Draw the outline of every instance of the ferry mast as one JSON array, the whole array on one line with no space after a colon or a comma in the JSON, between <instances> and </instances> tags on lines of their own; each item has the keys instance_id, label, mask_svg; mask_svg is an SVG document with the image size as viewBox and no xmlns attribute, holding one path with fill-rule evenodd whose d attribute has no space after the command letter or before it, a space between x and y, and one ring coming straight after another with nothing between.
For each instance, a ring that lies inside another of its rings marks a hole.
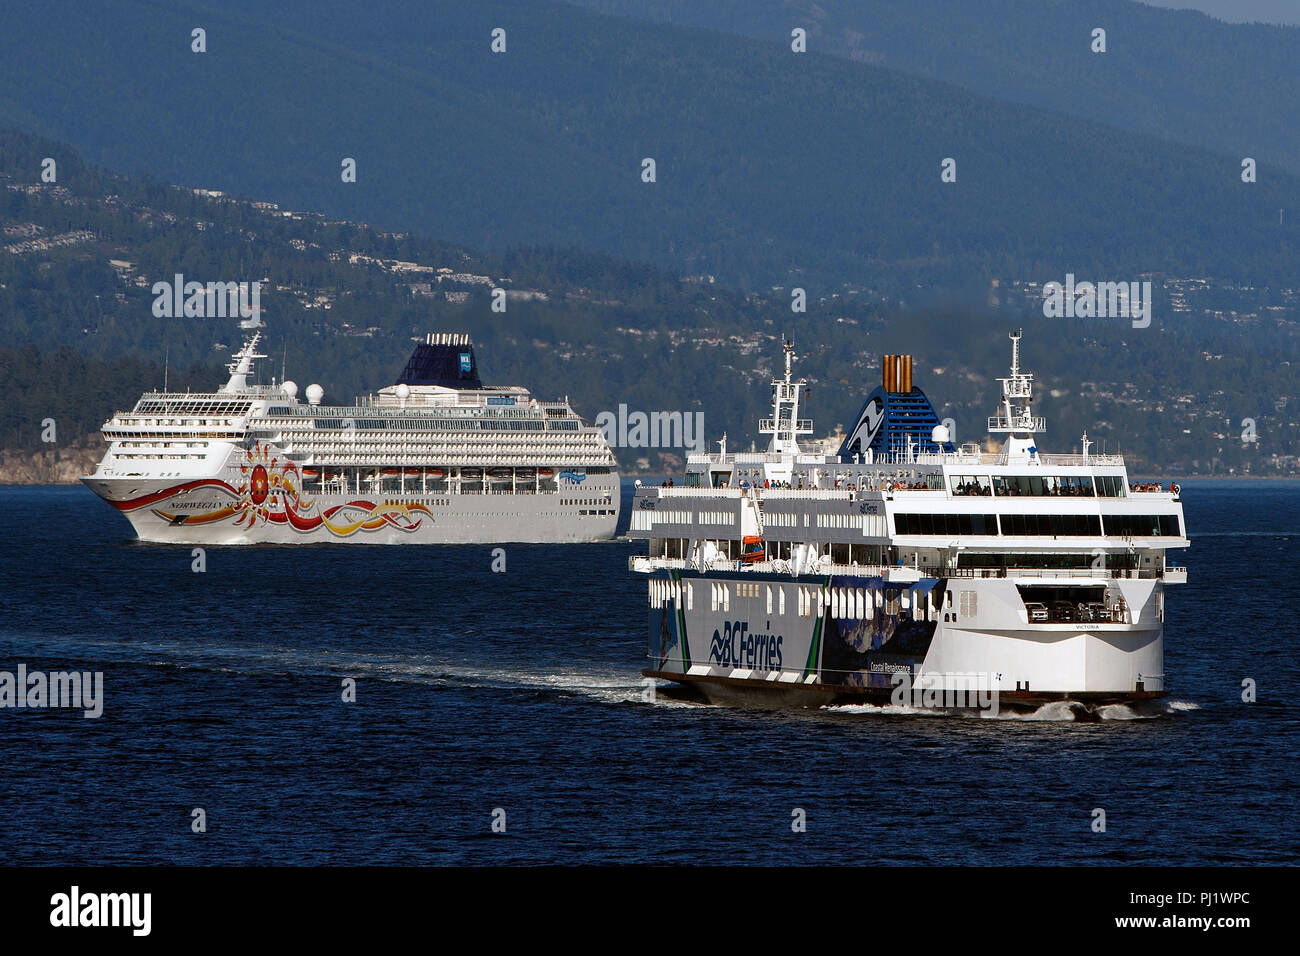
<instances>
[{"instance_id":1,"label":"ferry mast","mask_svg":"<svg viewBox=\"0 0 1300 956\"><path fill-rule=\"evenodd\" d=\"M784 378L772 379L773 395L772 403L773 417L759 420L759 433L772 436L768 449L769 453L797 455L801 453L796 436L813 434L812 420L798 418L801 390L806 387L806 379L792 380L793 342L785 340L783 344L785 365Z\"/></svg>"},{"instance_id":2,"label":"ferry mast","mask_svg":"<svg viewBox=\"0 0 1300 956\"><path fill-rule=\"evenodd\" d=\"M1005 463L1040 464L1035 434L1046 430L1045 418L1033 415L1033 375L1020 370L1019 346L1023 331L1019 330L1008 335L1012 342L1012 357L1009 377L999 378L1002 385L1002 414L988 417L988 433L1008 433L1004 451Z\"/></svg>"}]
</instances>

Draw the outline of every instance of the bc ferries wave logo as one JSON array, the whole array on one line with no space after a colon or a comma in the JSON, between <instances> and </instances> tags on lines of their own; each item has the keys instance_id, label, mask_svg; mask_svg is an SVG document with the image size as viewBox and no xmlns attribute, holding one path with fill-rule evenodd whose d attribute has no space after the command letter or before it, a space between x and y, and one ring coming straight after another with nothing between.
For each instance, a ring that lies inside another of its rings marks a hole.
<instances>
[{"instance_id":1,"label":"bc ferries wave logo","mask_svg":"<svg viewBox=\"0 0 1300 956\"><path fill-rule=\"evenodd\" d=\"M847 455L864 453L874 440L884 420L884 405L881 398L875 396L864 408L856 425L845 442L840 454Z\"/></svg>"},{"instance_id":2,"label":"bc ferries wave logo","mask_svg":"<svg viewBox=\"0 0 1300 956\"><path fill-rule=\"evenodd\" d=\"M568 481L577 484L579 484L585 480L587 476L586 474L580 474L573 471L566 470L560 472L558 477L562 480Z\"/></svg>"}]
</instances>

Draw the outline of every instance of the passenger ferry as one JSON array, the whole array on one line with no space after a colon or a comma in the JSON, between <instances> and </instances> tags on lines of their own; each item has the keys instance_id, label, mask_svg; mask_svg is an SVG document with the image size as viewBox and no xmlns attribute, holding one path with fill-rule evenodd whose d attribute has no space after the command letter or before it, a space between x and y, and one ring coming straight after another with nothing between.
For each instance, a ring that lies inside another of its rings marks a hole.
<instances>
[{"instance_id":1,"label":"passenger ferry","mask_svg":"<svg viewBox=\"0 0 1300 956\"><path fill-rule=\"evenodd\" d=\"M988 418L988 433L1007 437L994 452L974 443L956 447L925 393L913 384L911 356L884 356L882 385L872 392L836 455L805 454L798 440L812 433L812 421L798 417L803 381L792 378L793 346L785 343L785 375L773 381L772 417L760 420L759 432L772 436L766 453L728 453L724 436L718 454L689 455L683 482L636 489L629 535L647 542L647 553L630 558L630 569L648 577L649 639L647 677L674 682L714 701L757 701L780 704L933 703L945 709L988 698L1020 708L1068 699L1070 709L1095 715L1096 705L1156 698L1168 693L1162 651L1166 585L1186 582L1186 570L1166 558L1168 550L1188 547L1178 485L1131 484L1122 456L1093 454L1085 431L1078 454L1048 454L1037 447L1046 422L1033 412L1033 376L1020 368L1020 333L1015 333L998 415Z\"/></svg>"},{"instance_id":2,"label":"passenger ferry","mask_svg":"<svg viewBox=\"0 0 1300 956\"><path fill-rule=\"evenodd\" d=\"M418 346L395 383L349 405L325 405L320 385L308 385L302 401L296 383L249 384L261 335L260 329L234 355L227 384L211 393L154 392L143 395L130 412L116 412L101 430L109 449L94 473L81 481L126 516L142 540L199 545L314 542L427 543L572 542L612 538L620 509L618 462L600 430L584 422L566 401L540 402L522 386L488 387L480 381L473 345L466 334L432 333Z\"/></svg>"}]
</instances>

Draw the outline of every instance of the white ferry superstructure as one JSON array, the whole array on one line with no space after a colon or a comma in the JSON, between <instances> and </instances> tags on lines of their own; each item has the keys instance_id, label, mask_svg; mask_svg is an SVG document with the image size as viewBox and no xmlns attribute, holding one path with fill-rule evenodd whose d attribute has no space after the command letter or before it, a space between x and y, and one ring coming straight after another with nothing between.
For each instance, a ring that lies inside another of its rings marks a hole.
<instances>
[{"instance_id":1,"label":"white ferry superstructure","mask_svg":"<svg viewBox=\"0 0 1300 956\"><path fill-rule=\"evenodd\" d=\"M296 383L249 384L261 331L257 331L233 357L227 383L212 393L153 392L142 396L131 411L117 411L101 430L109 448L95 472L81 481L126 516L142 540L195 545L338 542L411 543L578 542L612 538L620 509L618 462L600 430L584 421L566 401L541 402L522 387L490 387L480 381L470 337L455 333L431 333L416 348L397 382L349 405L324 405L321 386L310 385L301 401Z\"/></svg>"},{"instance_id":2,"label":"white ferry superstructure","mask_svg":"<svg viewBox=\"0 0 1300 956\"><path fill-rule=\"evenodd\" d=\"M630 569L648 577L650 677L688 686L713 701L764 700L780 704L889 703L904 680L950 701L980 684L1014 706L1069 699L1088 712L1097 704L1155 698L1167 693L1162 649L1166 585L1186 582L1186 569L1166 559L1167 550L1188 547L1178 486L1131 485L1122 456L1093 454L1085 432L1079 454L1043 454L1035 437L1046 426L1033 411L1033 376L1020 369L1018 332L998 414L988 419L988 432L1008 436L994 454L974 443L956 448L926 395L911 383L911 356L884 356L882 385L871 394L836 456L804 454L798 439L812 433L811 421L798 417L803 381L792 378L792 345L785 345L785 376L773 380L772 418L760 420L760 432L772 436L766 453L721 453L689 455L683 486L637 487L629 535L647 542L647 554L630 558Z\"/></svg>"}]
</instances>

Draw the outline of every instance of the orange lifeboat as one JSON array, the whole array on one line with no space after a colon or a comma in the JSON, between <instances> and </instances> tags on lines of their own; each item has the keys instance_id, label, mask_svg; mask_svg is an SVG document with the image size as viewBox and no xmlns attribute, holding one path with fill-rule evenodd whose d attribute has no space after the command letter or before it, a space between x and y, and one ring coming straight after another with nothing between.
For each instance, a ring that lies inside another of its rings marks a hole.
<instances>
[{"instance_id":1,"label":"orange lifeboat","mask_svg":"<svg viewBox=\"0 0 1300 956\"><path fill-rule=\"evenodd\" d=\"M742 544L741 562L746 563L757 563L765 560L765 547L760 536L744 536Z\"/></svg>"}]
</instances>

